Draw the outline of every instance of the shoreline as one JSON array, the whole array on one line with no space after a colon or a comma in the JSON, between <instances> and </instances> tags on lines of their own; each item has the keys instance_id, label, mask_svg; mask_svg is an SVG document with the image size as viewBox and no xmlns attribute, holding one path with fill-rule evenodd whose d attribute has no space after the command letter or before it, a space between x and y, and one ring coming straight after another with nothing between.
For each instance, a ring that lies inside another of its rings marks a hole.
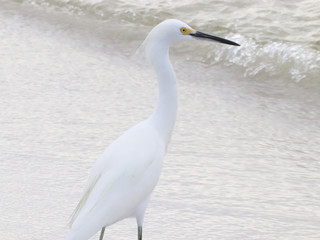
<instances>
[{"instance_id":1,"label":"shoreline","mask_svg":"<svg viewBox=\"0 0 320 240\"><path fill-rule=\"evenodd\" d=\"M308 84L291 82L269 78L244 78L241 68L201 63L201 54L187 60L195 52L185 53L178 46L172 49L171 58L176 72L179 90L179 106L177 122L163 168L161 179L152 197L146 218L146 239L207 239L213 237L220 239L239 239L248 238L275 239L280 236L284 239L317 238L319 231L319 186L320 104L317 89ZM129 32L119 33L121 41L114 43L116 36L108 42L104 24L91 19L73 23L74 18L59 13L34 15L37 10L24 9L25 15L16 14L17 10L13 7L13 14L5 14L0 9L0 19L4 26L0 31L3 36L0 54L5 63L0 66L7 79L1 79L0 96L1 153L0 188L4 190L1 199L2 219L5 224L0 225L1 236L7 240L22 239L62 239L66 235L68 218L80 197L92 165L108 145L125 130L150 115L156 103L156 82L153 72L144 63L132 64L130 53L140 41L140 33L145 33L144 28L137 31L127 45L124 41ZM118 223L107 230L109 235L122 239L137 235L133 219Z\"/></svg>"}]
</instances>

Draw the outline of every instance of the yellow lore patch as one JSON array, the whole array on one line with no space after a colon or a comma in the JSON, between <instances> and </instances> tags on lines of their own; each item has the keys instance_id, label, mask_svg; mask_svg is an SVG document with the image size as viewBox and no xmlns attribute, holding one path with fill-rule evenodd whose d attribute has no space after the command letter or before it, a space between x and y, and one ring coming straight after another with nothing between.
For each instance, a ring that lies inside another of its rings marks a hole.
<instances>
[{"instance_id":1,"label":"yellow lore patch","mask_svg":"<svg viewBox=\"0 0 320 240\"><path fill-rule=\"evenodd\" d=\"M195 30L184 27L183 26L180 30L180 31L183 35L187 35L197 32Z\"/></svg>"}]
</instances>

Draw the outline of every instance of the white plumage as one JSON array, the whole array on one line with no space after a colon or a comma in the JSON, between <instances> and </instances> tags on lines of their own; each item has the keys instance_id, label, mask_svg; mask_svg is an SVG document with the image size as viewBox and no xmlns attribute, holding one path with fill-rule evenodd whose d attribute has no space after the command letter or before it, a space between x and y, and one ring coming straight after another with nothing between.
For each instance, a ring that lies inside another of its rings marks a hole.
<instances>
[{"instance_id":1,"label":"white plumage","mask_svg":"<svg viewBox=\"0 0 320 240\"><path fill-rule=\"evenodd\" d=\"M197 32L181 21L171 19L163 22L156 26L149 34L143 44L145 48L147 57L151 63L157 75L159 92L159 99L154 114L150 117L128 130L106 149L102 156L96 162L91 172L85 192L73 214L70 224L70 229L67 235L67 240L87 240L102 228L101 240L103 237L104 227L128 217L136 217L138 226L138 239L142 240L142 227L144 214L151 194L159 178L163 159L174 126L177 109L177 93L175 75L169 59L169 46L173 43L180 40L190 40L196 38L208 39L234 45L238 45L227 40Z\"/></svg>"}]
</instances>

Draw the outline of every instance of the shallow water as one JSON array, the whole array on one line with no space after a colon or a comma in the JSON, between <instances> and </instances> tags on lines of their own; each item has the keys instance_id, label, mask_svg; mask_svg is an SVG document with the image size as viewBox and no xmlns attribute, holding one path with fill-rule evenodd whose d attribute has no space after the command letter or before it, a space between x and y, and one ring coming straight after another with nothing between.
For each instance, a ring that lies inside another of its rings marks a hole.
<instances>
[{"instance_id":1,"label":"shallow water","mask_svg":"<svg viewBox=\"0 0 320 240\"><path fill-rule=\"evenodd\" d=\"M202 51L195 53L197 49L217 49L208 43L186 43L172 49L172 60L176 70L179 86L179 112L176 126L165 162L160 182L155 190L146 215L144 229L144 239L320 239L320 122L319 84L316 79L306 78L298 83L288 75L281 77L275 74L249 75L237 64L230 66L231 62L225 59L233 53L226 49L218 65L204 59ZM40 7L32 7L28 1L22 3L4 2L0 11L1 28L0 65L0 123L1 127L0 150L1 154L0 169L1 209L0 234L2 239L65 239L68 219L80 197L91 167L107 145L125 130L151 114L156 100L156 85L153 74L145 63L133 64L129 56L138 46L149 29L146 25L131 35L129 31L119 31L135 25L131 23L118 24L116 30L112 20L103 21L94 17L88 17ZM108 227L105 239L127 239L136 237L136 225L132 218ZM195 49L190 53L182 51L186 47Z\"/></svg>"},{"instance_id":2,"label":"shallow water","mask_svg":"<svg viewBox=\"0 0 320 240\"><path fill-rule=\"evenodd\" d=\"M257 2L250 0L239 1L229 0L192 1L188 0L178 1L167 0L150 2L143 0L116 1L112 2L104 0L18 0L5 0L18 2L24 5L34 5L43 10L53 10L79 16L83 19L88 17L108 22L111 27L108 38L113 38L119 43L119 35L125 35L125 41L131 40L135 34L144 34L162 20L169 18L175 18L185 21L195 28L206 32L213 33L233 39L241 44L240 48L230 48L226 46L214 45L207 47L200 46L192 51L191 58L195 58L196 52L200 53L197 59L211 65L220 64L238 66L244 71L245 76L268 77L277 77L298 82L303 81L319 81L320 69L320 34L318 29L320 24L320 3L312 0L301 0L297 1L283 0L279 1L267 0ZM131 28L135 31L127 31Z\"/></svg>"}]
</instances>

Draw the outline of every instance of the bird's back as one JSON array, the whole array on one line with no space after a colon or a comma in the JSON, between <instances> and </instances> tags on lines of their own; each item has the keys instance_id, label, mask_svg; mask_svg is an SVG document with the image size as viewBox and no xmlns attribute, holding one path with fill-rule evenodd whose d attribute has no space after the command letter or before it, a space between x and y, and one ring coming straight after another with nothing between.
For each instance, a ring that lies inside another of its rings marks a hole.
<instances>
[{"instance_id":1,"label":"bird's back","mask_svg":"<svg viewBox=\"0 0 320 240\"><path fill-rule=\"evenodd\" d=\"M146 120L128 130L106 149L102 156L98 159L91 172L86 189L73 215L71 222L71 228L68 234L67 240L75 239L79 240L84 239L88 239L103 227L133 215L136 208L139 204L149 197L158 180L160 174L162 162L165 152L166 144L160 138L158 133L149 120Z\"/></svg>"}]
</instances>

